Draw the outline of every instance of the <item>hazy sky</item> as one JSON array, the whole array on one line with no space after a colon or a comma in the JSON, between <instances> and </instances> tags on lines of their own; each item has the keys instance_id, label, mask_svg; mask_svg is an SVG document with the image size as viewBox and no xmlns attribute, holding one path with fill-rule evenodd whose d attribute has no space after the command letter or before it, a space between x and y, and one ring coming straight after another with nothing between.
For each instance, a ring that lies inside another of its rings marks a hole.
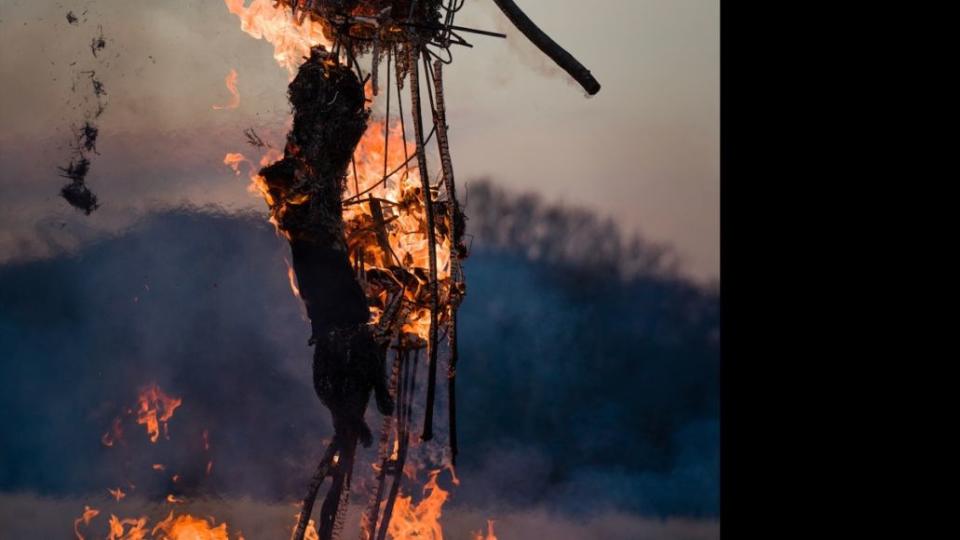
<instances>
[{"instance_id":1,"label":"hazy sky","mask_svg":"<svg viewBox=\"0 0 960 540\"><path fill-rule=\"evenodd\" d=\"M247 150L241 129L253 126L279 144L288 107L285 96L287 74L273 62L271 45L248 37L220 0L110 0L64 1L0 0L0 252L3 258L42 254L99 231L120 227L144 210L161 204L216 204L232 209L264 207L220 161L226 152ZM605 0L589 3L572 0L523 0L518 2L532 19L591 69L604 88L590 100L507 23L490 0L468 0L457 24L504 31L509 40L473 36L474 49L457 48L453 65L446 69L448 118L455 170L461 183L484 175L517 190L533 190L552 200L587 206L613 216L630 229L638 229L649 238L675 244L689 272L701 278L717 278L719 271L719 0ZM81 216L59 199L55 166L68 161L69 124L83 121L83 92L71 92L80 69L95 69L108 91L109 105L101 120L101 138L89 181L104 206L90 217ZM241 104L237 110L212 110L211 105L230 101L222 80L232 67L237 70ZM90 53L89 43L101 25L108 46L96 60ZM76 26L66 23L66 11L86 14Z\"/></svg>"}]
</instances>

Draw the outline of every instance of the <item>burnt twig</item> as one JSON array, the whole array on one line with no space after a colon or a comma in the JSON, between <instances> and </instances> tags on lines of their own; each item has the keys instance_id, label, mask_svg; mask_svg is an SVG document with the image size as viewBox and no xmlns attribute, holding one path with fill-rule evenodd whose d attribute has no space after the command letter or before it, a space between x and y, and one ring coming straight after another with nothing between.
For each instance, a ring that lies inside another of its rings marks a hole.
<instances>
[{"instance_id":1,"label":"burnt twig","mask_svg":"<svg viewBox=\"0 0 960 540\"><path fill-rule=\"evenodd\" d=\"M598 93L601 87L598 81L594 78L589 70L539 28L512 0L493 0L510 21L535 45L570 75L586 90L589 95L594 95Z\"/></svg>"}]
</instances>

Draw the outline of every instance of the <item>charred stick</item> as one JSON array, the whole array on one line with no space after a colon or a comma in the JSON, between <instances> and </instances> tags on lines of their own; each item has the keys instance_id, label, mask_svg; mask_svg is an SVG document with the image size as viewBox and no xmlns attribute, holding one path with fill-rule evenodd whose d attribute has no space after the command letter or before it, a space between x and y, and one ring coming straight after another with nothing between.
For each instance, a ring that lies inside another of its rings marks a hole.
<instances>
[{"instance_id":1,"label":"charred stick","mask_svg":"<svg viewBox=\"0 0 960 540\"><path fill-rule=\"evenodd\" d=\"M357 437L353 436L341 448L338 454L338 461L332 473L332 485L328 492L321 509L321 514L319 518L318 535L321 540L331 540L336 538L336 533L342 523L343 516L346 509L346 498L349 494L349 489L357 441Z\"/></svg>"},{"instance_id":2,"label":"charred stick","mask_svg":"<svg viewBox=\"0 0 960 540\"><path fill-rule=\"evenodd\" d=\"M390 246L385 227L386 224L380 200L376 198L370 197L369 202L371 210L372 218L374 222L375 232L379 246L386 256L398 261L398 259Z\"/></svg>"},{"instance_id":3,"label":"charred stick","mask_svg":"<svg viewBox=\"0 0 960 540\"><path fill-rule=\"evenodd\" d=\"M450 151L445 112L444 90L442 79L442 69L443 63L438 60L434 64L432 76L435 90L436 108L434 118L445 186L447 191L448 201L447 207L449 224L453 229L453 255L450 261L454 285L462 282L462 270L460 266L460 260L463 256L461 248L463 229L463 216L457 199L453 165ZM451 294L451 314L448 331L450 352L448 375L448 397L449 441L451 452L451 461L455 465L458 451L456 422L455 373L458 354L457 334L456 330L458 305Z\"/></svg>"},{"instance_id":4,"label":"charred stick","mask_svg":"<svg viewBox=\"0 0 960 540\"><path fill-rule=\"evenodd\" d=\"M590 96L598 93L601 87L598 81L594 78L589 70L539 28L517 5L513 0L492 0L517 29L521 31L528 39L579 83Z\"/></svg>"},{"instance_id":5,"label":"charred stick","mask_svg":"<svg viewBox=\"0 0 960 540\"><path fill-rule=\"evenodd\" d=\"M292 540L303 540L315 502L319 489L328 473L334 457L337 451L336 441L334 439L328 446L324 454L319 463L316 471L309 486L307 494L303 501L298 523Z\"/></svg>"},{"instance_id":6,"label":"charred stick","mask_svg":"<svg viewBox=\"0 0 960 540\"><path fill-rule=\"evenodd\" d=\"M447 379L448 385L448 405L449 427L449 441L451 452L451 464L455 466L458 453L458 445L456 415L456 370L458 358L457 329L457 306L453 306L449 332L449 340L451 352L449 362Z\"/></svg>"},{"instance_id":7,"label":"charred stick","mask_svg":"<svg viewBox=\"0 0 960 540\"><path fill-rule=\"evenodd\" d=\"M439 286L437 278L435 225L433 204L424 145L422 112L419 85L419 58L420 46L411 46L409 51L410 87L415 132L416 150L426 213L431 299L431 313L430 320L428 383L424 427L421 439L428 442L433 436L432 427L435 396L437 352Z\"/></svg>"},{"instance_id":8,"label":"charred stick","mask_svg":"<svg viewBox=\"0 0 960 540\"><path fill-rule=\"evenodd\" d=\"M368 509L361 524L362 540L371 540L376 529L385 485L388 462L391 456L389 446L390 436L396 424L391 416L386 416L381 427L381 437L378 448L378 456L381 466L377 476L377 487L368 504ZM402 357L399 352L394 355L394 360L391 375L390 385L391 393L397 406L398 415L400 407L399 395L400 369Z\"/></svg>"},{"instance_id":9,"label":"charred stick","mask_svg":"<svg viewBox=\"0 0 960 540\"><path fill-rule=\"evenodd\" d=\"M464 32L477 34L492 37L503 38L507 38L506 34L460 26L452 25L442 25L425 23L421 23L406 21L397 23L400 25L437 31L438 30L454 30Z\"/></svg>"},{"instance_id":10,"label":"charred stick","mask_svg":"<svg viewBox=\"0 0 960 540\"><path fill-rule=\"evenodd\" d=\"M404 367L405 375L400 387L406 387L403 392L404 396L398 403L400 427L398 431L398 456L393 473L393 480L377 533L376 540L385 540L403 476L403 470L409 444L409 436L408 427L412 409L412 397L415 389L417 365L419 357L419 350L415 350L411 361L409 351L405 352ZM405 404L401 407L399 403Z\"/></svg>"}]
</instances>

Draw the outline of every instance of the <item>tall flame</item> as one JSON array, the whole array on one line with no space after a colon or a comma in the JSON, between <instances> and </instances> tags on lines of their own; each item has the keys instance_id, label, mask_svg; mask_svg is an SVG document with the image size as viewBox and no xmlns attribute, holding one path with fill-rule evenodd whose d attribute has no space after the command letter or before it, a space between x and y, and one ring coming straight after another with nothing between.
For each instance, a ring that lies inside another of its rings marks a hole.
<instances>
[{"instance_id":1,"label":"tall flame","mask_svg":"<svg viewBox=\"0 0 960 540\"><path fill-rule=\"evenodd\" d=\"M432 540L443 540L442 528L439 522L442 508L449 496L449 492L442 489L437 483L440 470L430 473L429 479L423 489L424 497L420 502L413 504L411 496L399 496L396 501L392 518L388 526L388 534L395 540L421 539Z\"/></svg>"},{"instance_id":2,"label":"tall flame","mask_svg":"<svg viewBox=\"0 0 960 540\"><path fill-rule=\"evenodd\" d=\"M229 12L240 18L242 31L257 39L264 39L273 45L275 59L282 67L286 68L292 78L298 68L309 55L311 46L322 44L329 48L332 42L323 34L322 25L308 18L300 24L285 10L277 9L273 0L254 0L248 8L244 6L244 0L224 0Z\"/></svg>"}]
</instances>

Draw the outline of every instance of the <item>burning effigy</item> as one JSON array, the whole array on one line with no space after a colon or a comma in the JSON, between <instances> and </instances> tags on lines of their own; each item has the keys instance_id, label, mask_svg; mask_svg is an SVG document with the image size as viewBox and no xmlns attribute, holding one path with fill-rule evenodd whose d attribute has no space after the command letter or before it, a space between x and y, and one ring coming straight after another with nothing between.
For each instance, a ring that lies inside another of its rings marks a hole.
<instances>
[{"instance_id":1,"label":"burning effigy","mask_svg":"<svg viewBox=\"0 0 960 540\"><path fill-rule=\"evenodd\" d=\"M463 35L507 36L453 24L465 0L281 0L276 2L225 0L231 12L240 17L244 32L274 43L275 57L293 76L288 92L294 118L282 153L270 152L261 159L262 168L250 176L269 207L272 222L290 244L296 293L304 302L312 329L314 388L332 417L335 432L305 496L293 538L299 540L316 532L322 540L336 538L343 525L358 443L369 447L374 437L364 417L371 394L384 417L379 436L377 476L360 528L362 539L403 538L422 534L404 530L396 506L412 436L412 406L424 394L421 442L433 440L440 348L446 352L448 423L446 453L433 468L454 467L458 450L456 427L457 310L466 292L462 263L468 254L464 239L466 218L458 201L448 134L443 84L443 65L451 63L453 46L472 46ZM534 25L511 0L495 0L512 23L594 95L600 87L587 70ZM319 489L327 477L332 478L314 530L310 518ZM427 148L432 140L440 161L439 181L430 176ZM386 117L373 120L368 105L384 95ZM426 356L426 392L418 391L416 378L421 355ZM233 153L224 162L236 166L247 158ZM433 473L430 478L434 494L441 493ZM396 99L396 120L390 113Z\"/></svg>"},{"instance_id":2,"label":"burning effigy","mask_svg":"<svg viewBox=\"0 0 960 540\"><path fill-rule=\"evenodd\" d=\"M266 143L250 128L245 136L262 154L258 161L234 151L223 160L239 174L242 163L249 167L252 190L262 195L276 230L290 245L290 285L305 307L311 330L313 385L319 399L330 412L334 431L303 499L292 538L336 539L343 528L359 446L376 446L375 475L360 525L361 539L443 538L437 519L448 493L436 482L440 473L449 469L454 482L458 450L456 422L457 311L467 292L463 264L467 256L466 217L459 201L448 135L443 73L455 46L473 47L464 36L507 37L503 34L458 26L454 18L467 0L252 0L224 0L230 12L240 18L242 31L273 44L275 60L291 74L287 92L293 115L282 151ZM494 0L513 24L593 95L601 88L591 73L535 26L511 0ZM173 512L151 530L156 538L227 538L226 526ZM163 397L154 387L141 401L138 422L146 425L152 443L159 437L180 401L160 399L161 407L150 405ZM112 538L141 538L147 522L111 517ZM446 429L435 429L441 370L445 379ZM422 500L414 502L409 485L424 468L429 473ZM232 69L225 82L234 99L213 109L235 109L240 98L236 88L237 72ZM376 436L365 418L371 396L383 418ZM412 448L433 441L435 451L421 452L420 463L411 464ZM119 420L102 441L108 447L122 436ZM311 518L321 488L328 478L331 482L315 519ZM97 515L89 507L75 524L79 529ZM384 116L374 115L372 105L382 99ZM415 408L423 425L413 426ZM175 530L190 531L194 536L177 536ZM110 492L119 502L123 491ZM486 538L495 539L491 525Z\"/></svg>"}]
</instances>

